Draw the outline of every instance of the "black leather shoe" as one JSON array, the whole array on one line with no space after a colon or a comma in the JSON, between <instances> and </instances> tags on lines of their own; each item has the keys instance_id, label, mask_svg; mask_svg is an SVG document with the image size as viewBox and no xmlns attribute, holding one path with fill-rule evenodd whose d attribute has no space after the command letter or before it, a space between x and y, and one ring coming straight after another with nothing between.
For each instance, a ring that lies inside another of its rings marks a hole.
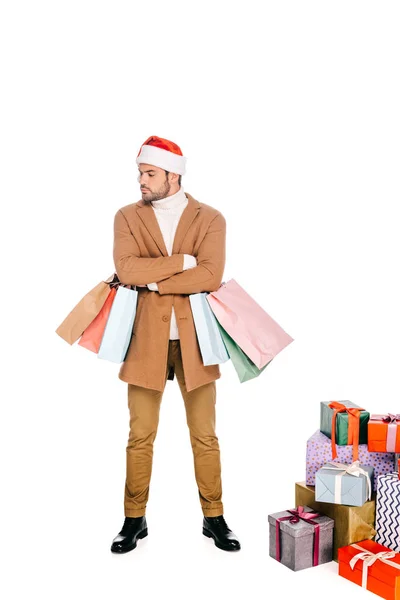
<instances>
[{"instance_id":1,"label":"black leather shoe","mask_svg":"<svg viewBox=\"0 0 400 600\"><path fill-rule=\"evenodd\" d=\"M208 537L214 539L215 544L218 548L229 551L239 550L241 547L239 541L235 535L227 525L227 524L222 514L215 517L208 517L204 516L203 521L203 534Z\"/></svg>"},{"instance_id":2,"label":"black leather shoe","mask_svg":"<svg viewBox=\"0 0 400 600\"><path fill-rule=\"evenodd\" d=\"M148 535L147 524L145 516L139 517L126 517L122 528L118 535L114 539L111 548L111 552L118 553L125 553L135 548L137 544L137 539L142 539Z\"/></svg>"}]
</instances>

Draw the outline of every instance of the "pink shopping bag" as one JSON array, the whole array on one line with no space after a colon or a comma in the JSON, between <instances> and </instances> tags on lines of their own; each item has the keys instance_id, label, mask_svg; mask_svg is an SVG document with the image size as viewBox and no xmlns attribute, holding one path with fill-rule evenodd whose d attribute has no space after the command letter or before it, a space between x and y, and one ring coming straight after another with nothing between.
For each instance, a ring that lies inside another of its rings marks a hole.
<instances>
[{"instance_id":1,"label":"pink shopping bag","mask_svg":"<svg viewBox=\"0 0 400 600\"><path fill-rule=\"evenodd\" d=\"M259 369L263 367L295 339L284 331L264 310L233 278L227 282L222 284L217 291L209 293L206 297L214 314L221 325L243 351Z\"/></svg>"}]
</instances>

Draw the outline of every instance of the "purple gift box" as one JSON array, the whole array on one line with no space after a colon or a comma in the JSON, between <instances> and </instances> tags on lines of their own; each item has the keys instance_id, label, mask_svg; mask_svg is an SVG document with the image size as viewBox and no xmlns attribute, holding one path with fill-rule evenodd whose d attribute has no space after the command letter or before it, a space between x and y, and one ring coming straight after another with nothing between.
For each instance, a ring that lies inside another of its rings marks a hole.
<instances>
[{"instance_id":1,"label":"purple gift box","mask_svg":"<svg viewBox=\"0 0 400 600\"><path fill-rule=\"evenodd\" d=\"M322 468L325 463L332 462L332 453L331 440L318 429L307 442L306 467L306 485L315 486L315 476L318 469ZM374 483L373 488L375 492L377 488L378 476L395 471L395 453L386 453L368 452L367 444L359 444L359 458L360 464L366 465L374 467ZM349 464L353 463L353 446L349 445L341 446L337 445L337 458L334 462Z\"/></svg>"}]
</instances>

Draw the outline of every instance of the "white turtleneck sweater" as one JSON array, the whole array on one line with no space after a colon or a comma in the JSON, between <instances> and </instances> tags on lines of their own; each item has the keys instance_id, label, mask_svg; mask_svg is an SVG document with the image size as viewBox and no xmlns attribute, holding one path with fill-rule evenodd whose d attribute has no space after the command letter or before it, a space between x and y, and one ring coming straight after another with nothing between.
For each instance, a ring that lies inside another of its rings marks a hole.
<instances>
[{"instance_id":1,"label":"white turtleneck sweater","mask_svg":"<svg viewBox=\"0 0 400 600\"><path fill-rule=\"evenodd\" d=\"M163 236L168 255L172 254L173 243L177 226L183 212L188 203L188 200L185 194L182 185L179 190L174 194L158 200L152 201L151 203ZM170 326L170 339L179 339L179 335L174 308L172 307ZM183 270L197 266L197 261L195 257L190 255L185 254ZM158 291L157 283L152 283L147 286L151 291Z\"/></svg>"}]
</instances>

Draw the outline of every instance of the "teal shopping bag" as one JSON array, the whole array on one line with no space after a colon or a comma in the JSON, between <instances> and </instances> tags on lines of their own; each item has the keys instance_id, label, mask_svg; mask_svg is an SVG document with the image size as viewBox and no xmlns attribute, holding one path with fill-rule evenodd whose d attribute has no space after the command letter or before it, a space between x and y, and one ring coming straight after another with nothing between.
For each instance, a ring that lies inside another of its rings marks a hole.
<instances>
[{"instance_id":1,"label":"teal shopping bag","mask_svg":"<svg viewBox=\"0 0 400 600\"><path fill-rule=\"evenodd\" d=\"M229 360L229 356L220 332L218 326L217 321L206 298L207 292L196 293L189 295L190 304L198 341L203 363L206 366L224 363Z\"/></svg>"},{"instance_id":2,"label":"teal shopping bag","mask_svg":"<svg viewBox=\"0 0 400 600\"><path fill-rule=\"evenodd\" d=\"M136 312L138 293L136 289L132 289L133 286L126 286L121 283L118 287L106 325L97 357L99 358L119 363L124 361L128 347L130 343Z\"/></svg>"},{"instance_id":3,"label":"teal shopping bag","mask_svg":"<svg viewBox=\"0 0 400 600\"><path fill-rule=\"evenodd\" d=\"M239 377L240 382L244 382L252 379L260 375L270 363L274 359L272 359L260 369L256 366L237 344L224 329L217 320L217 325L220 331L223 340L233 364L234 367Z\"/></svg>"}]
</instances>

